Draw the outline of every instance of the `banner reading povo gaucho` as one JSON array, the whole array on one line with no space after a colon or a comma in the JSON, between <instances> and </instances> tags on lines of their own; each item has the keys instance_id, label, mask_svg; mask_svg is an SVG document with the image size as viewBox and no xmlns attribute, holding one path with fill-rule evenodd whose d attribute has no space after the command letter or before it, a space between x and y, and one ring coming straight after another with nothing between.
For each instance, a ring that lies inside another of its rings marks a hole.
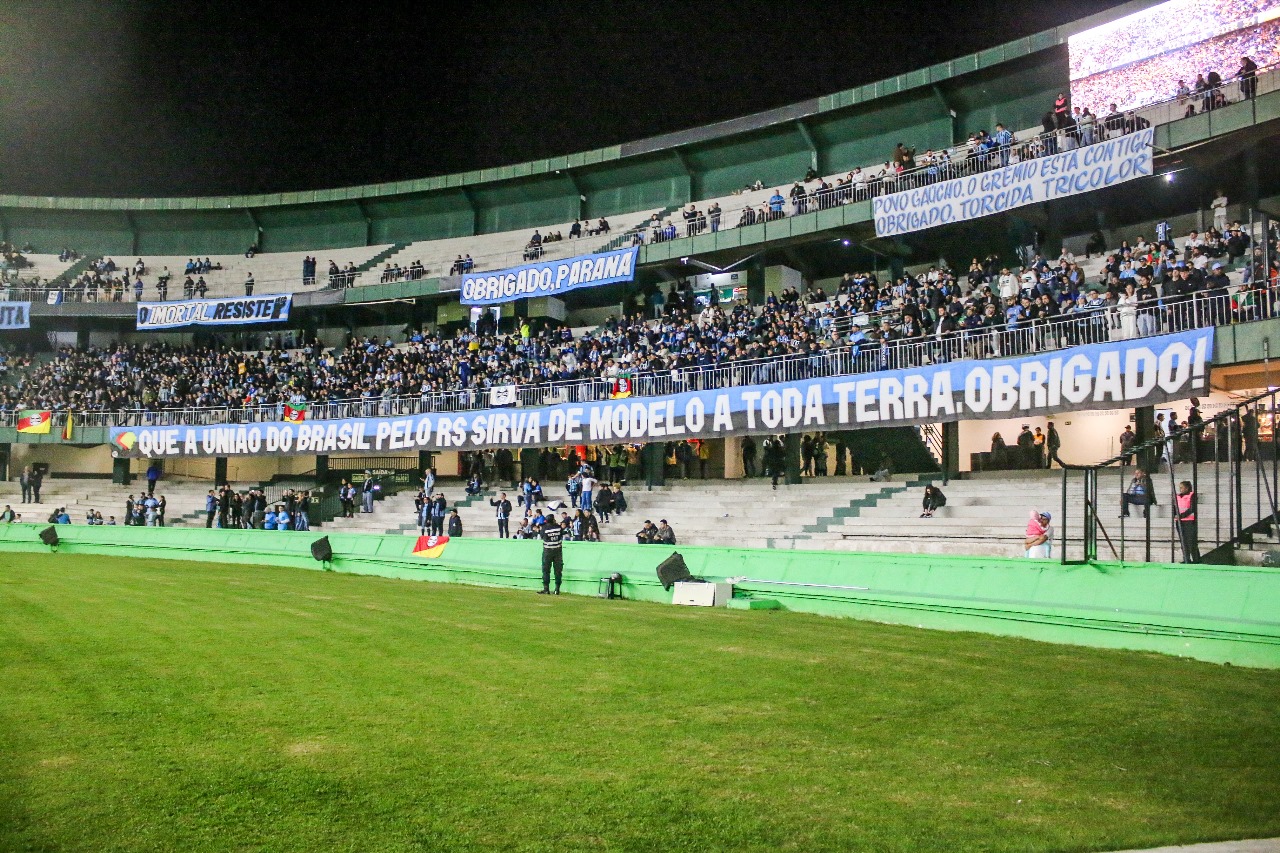
<instances>
[{"instance_id":1,"label":"banner reading povo gaucho","mask_svg":"<svg viewBox=\"0 0 1280 853\"><path fill-rule=\"evenodd\" d=\"M497 271L465 274L461 277L460 300L463 305L491 305L519 299L543 296L557 296L576 289L630 281L634 279L638 246L613 251L573 257L567 259L532 263Z\"/></svg>"},{"instance_id":2,"label":"banner reading povo gaucho","mask_svg":"<svg viewBox=\"0 0 1280 853\"><path fill-rule=\"evenodd\" d=\"M112 452L119 457L184 457L277 454L380 453L411 450L469 450L498 447L517 448L589 443L641 442L908 425L975 419L1005 419L1093 409L1129 408L1182 399L1207 392L1214 334L1212 328L1144 339L1097 344L997 361L971 361L651 397L635 397L534 408L495 408L457 413L215 426L172 426L111 429Z\"/></svg>"},{"instance_id":3,"label":"banner reading povo gaucho","mask_svg":"<svg viewBox=\"0 0 1280 853\"><path fill-rule=\"evenodd\" d=\"M195 299L170 302L138 303L136 328L140 331L166 329L191 325L235 325L283 322L289 320L292 298L292 294L265 294L267 295L212 299Z\"/></svg>"},{"instance_id":4,"label":"banner reading povo gaucho","mask_svg":"<svg viewBox=\"0 0 1280 853\"><path fill-rule=\"evenodd\" d=\"M1153 129L1147 128L1114 139L964 177L931 183L912 189L873 198L873 212L877 237L883 237L912 232L950 223L969 220L1028 205L1109 187L1153 174Z\"/></svg>"}]
</instances>

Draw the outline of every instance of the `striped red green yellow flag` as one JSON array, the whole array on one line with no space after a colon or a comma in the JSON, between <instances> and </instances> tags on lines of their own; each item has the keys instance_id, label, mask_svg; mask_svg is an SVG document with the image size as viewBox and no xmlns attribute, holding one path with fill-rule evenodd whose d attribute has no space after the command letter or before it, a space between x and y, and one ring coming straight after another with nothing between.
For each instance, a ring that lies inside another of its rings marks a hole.
<instances>
[{"instance_id":1,"label":"striped red green yellow flag","mask_svg":"<svg viewBox=\"0 0 1280 853\"><path fill-rule=\"evenodd\" d=\"M303 422L306 418L308 407L308 403L285 403L283 409L283 417L286 422L295 423Z\"/></svg>"},{"instance_id":2,"label":"striped red green yellow flag","mask_svg":"<svg viewBox=\"0 0 1280 853\"><path fill-rule=\"evenodd\" d=\"M17 424L17 432L29 434L49 434L51 426L51 412L47 410L23 410L19 412Z\"/></svg>"}]
</instances>

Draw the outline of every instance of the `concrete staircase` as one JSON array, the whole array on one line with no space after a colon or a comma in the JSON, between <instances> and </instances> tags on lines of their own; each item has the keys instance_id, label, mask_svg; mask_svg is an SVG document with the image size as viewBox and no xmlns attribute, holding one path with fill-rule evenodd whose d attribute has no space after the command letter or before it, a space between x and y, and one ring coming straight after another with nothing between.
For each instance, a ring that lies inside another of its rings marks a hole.
<instances>
[{"instance_id":1,"label":"concrete staircase","mask_svg":"<svg viewBox=\"0 0 1280 853\"><path fill-rule=\"evenodd\" d=\"M125 504L129 494L137 497L146 493L146 481L140 477L128 486L116 485L108 479L72 479L54 478L43 481L40 504L20 504L21 490L17 480L0 483L0 507L7 503L23 516L23 522L44 522L50 513L59 507L66 507L73 524L84 524L86 511L97 509L105 519L114 515L118 524L123 524ZM164 479L157 484L156 495L166 497L166 525L171 526L203 526L205 522L205 498L211 485L208 481ZM241 484L236 488L247 489L250 484Z\"/></svg>"},{"instance_id":2,"label":"concrete staircase","mask_svg":"<svg viewBox=\"0 0 1280 853\"><path fill-rule=\"evenodd\" d=\"M1060 471L1015 471L975 474L944 486L949 503L931 519L920 519L922 490L930 476L898 475L887 483L871 483L867 477L806 478L801 484L772 487L766 479L677 481L650 491L641 486L625 489L629 511L600 526L604 541L631 542L645 520L667 519L675 530L679 545L989 556L1021 556L1024 531L1031 508L1051 511L1056 529L1062 530L1062 475ZM126 496L145 493L144 479L122 487L103 479L46 479L40 505L21 505L17 481L0 483L0 505L9 504L28 521L41 522L58 506L66 506L74 524L82 524L89 508L122 519ZM408 488L374 503L375 512L325 523L324 532L418 535L414 489ZM1099 483L1099 517L1113 546L1131 561L1144 557L1145 523L1136 507L1122 527L1118 518L1121 475L1109 471ZM1201 551L1206 552L1231 532L1225 483L1219 491L1210 465L1200 470L1199 495ZM204 526L207 481L165 479L156 490L167 497L169 526ZM496 537L497 527L489 500L500 490L491 488L469 499L459 481L445 481L440 490L460 512L466 537ZM1161 503L1151 509L1152 557L1156 560L1178 559L1177 540L1171 517L1168 471L1154 477ZM1078 555L1084 497L1079 477L1068 484L1069 516L1066 527L1072 553ZM1241 563L1280 565L1280 538L1256 537L1254 546L1236 551ZM1241 489L1243 517L1247 524L1270 512L1267 496L1251 486ZM512 530L524 513L514 500L516 492L504 488L513 504ZM1101 559L1112 559L1111 547L1100 532L1098 548ZM1177 466L1178 479L1190 477L1189 466ZM550 500L564 500L564 495L552 491Z\"/></svg>"}]
</instances>

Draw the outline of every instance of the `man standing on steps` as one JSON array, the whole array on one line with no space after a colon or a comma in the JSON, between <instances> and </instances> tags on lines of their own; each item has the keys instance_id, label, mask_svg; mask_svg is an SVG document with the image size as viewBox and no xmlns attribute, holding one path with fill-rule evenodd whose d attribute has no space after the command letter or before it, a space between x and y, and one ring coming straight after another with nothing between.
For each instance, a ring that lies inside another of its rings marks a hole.
<instances>
[{"instance_id":1,"label":"man standing on steps","mask_svg":"<svg viewBox=\"0 0 1280 853\"><path fill-rule=\"evenodd\" d=\"M544 525L541 536L543 545L541 569L542 573L542 587L539 594L560 594L563 576L563 546L564 529L551 519ZM552 571L553 567L555 584L553 593L550 587Z\"/></svg>"},{"instance_id":2,"label":"man standing on steps","mask_svg":"<svg viewBox=\"0 0 1280 853\"><path fill-rule=\"evenodd\" d=\"M444 534L444 527L446 515L447 501L442 492L435 495L431 502L431 534L439 536Z\"/></svg>"},{"instance_id":3,"label":"man standing on steps","mask_svg":"<svg viewBox=\"0 0 1280 853\"><path fill-rule=\"evenodd\" d=\"M1055 427L1054 422L1049 421L1047 425L1048 432L1046 442L1048 452L1045 459L1045 468L1050 468L1054 457L1058 455L1061 445L1061 439Z\"/></svg>"},{"instance_id":4,"label":"man standing on steps","mask_svg":"<svg viewBox=\"0 0 1280 853\"><path fill-rule=\"evenodd\" d=\"M581 496L579 500L579 507L585 509L593 507L593 493L598 480L588 471L582 475L580 482Z\"/></svg>"},{"instance_id":5,"label":"man standing on steps","mask_svg":"<svg viewBox=\"0 0 1280 853\"><path fill-rule=\"evenodd\" d=\"M508 525L510 516L512 511L512 506L505 493L501 493L497 499L490 499L489 504L495 507L495 512L497 520L499 538L510 538L509 529Z\"/></svg>"},{"instance_id":6,"label":"man standing on steps","mask_svg":"<svg viewBox=\"0 0 1280 853\"><path fill-rule=\"evenodd\" d=\"M375 481L370 471L365 470L365 478L362 487L362 513L373 513L374 489Z\"/></svg>"},{"instance_id":7,"label":"man standing on steps","mask_svg":"<svg viewBox=\"0 0 1280 853\"><path fill-rule=\"evenodd\" d=\"M206 497L205 509L206 513L206 528L212 528L218 502L214 490L210 489ZM132 506L132 496L131 494L126 513L126 524L131 516Z\"/></svg>"}]
</instances>

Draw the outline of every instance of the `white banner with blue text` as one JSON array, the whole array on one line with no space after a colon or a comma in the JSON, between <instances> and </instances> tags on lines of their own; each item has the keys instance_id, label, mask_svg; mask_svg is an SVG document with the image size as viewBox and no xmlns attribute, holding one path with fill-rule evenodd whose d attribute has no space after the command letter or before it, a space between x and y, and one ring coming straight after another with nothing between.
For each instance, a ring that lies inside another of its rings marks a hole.
<instances>
[{"instance_id":1,"label":"white banner with blue text","mask_svg":"<svg viewBox=\"0 0 1280 853\"><path fill-rule=\"evenodd\" d=\"M0 301L0 329L11 330L30 328L30 302L22 302Z\"/></svg>"},{"instance_id":2,"label":"white banner with blue text","mask_svg":"<svg viewBox=\"0 0 1280 853\"><path fill-rule=\"evenodd\" d=\"M657 441L911 425L973 419L1000 419L1096 409L1146 406L1207 393L1213 343L1212 328L1142 339L1089 345L1011 359L955 362L854 375L820 376L805 380L531 408L494 408L463 412L326 420L199 426L112 427L112 451L117 457L179 457L350 452L384 453L405 450L462 450Z\"/></svg>"},{"instance_id":3,"label":"white banner with blue text","mask_svg":"<svg viewBox=\"0 0 1280 853\"><path fill-rule=\"evenodd\" d=\"M1114 139L960 178L937 182L873 198L873 207L876 235L880 237L902 234L999 213L1023 206L1079 194L1112 186L1153 174L1153 129L1147 128ZM993 156L1002 156L997 148Z\"/></svg>"},{"instance_id":4,"label":"white banner with blue text","mask_svg":"<svg viewBox=\"0 0 1280 853\"><path fill-rule=\"evenodd\" d=\"M544 262L537 262L498 271L465 274L461 279L460 302L469 305L491 305L519 299L546 296L559 296L572 290L634 280L638 246L613 251Z\"/></svg>"},{"instance_id":5,"label":"white banner with blue text","mask_svg":"<svg viewBox=\"0 0 1280 853\"><path fill-rule=\"evenodd\" d=\"M291 294L272 294L260 296L213 299L197 299L168 302L138 303L136 329L141 331L173 328L190 325L234 325L288 321L292 298Z\"/></svg>"}]
</instances>

